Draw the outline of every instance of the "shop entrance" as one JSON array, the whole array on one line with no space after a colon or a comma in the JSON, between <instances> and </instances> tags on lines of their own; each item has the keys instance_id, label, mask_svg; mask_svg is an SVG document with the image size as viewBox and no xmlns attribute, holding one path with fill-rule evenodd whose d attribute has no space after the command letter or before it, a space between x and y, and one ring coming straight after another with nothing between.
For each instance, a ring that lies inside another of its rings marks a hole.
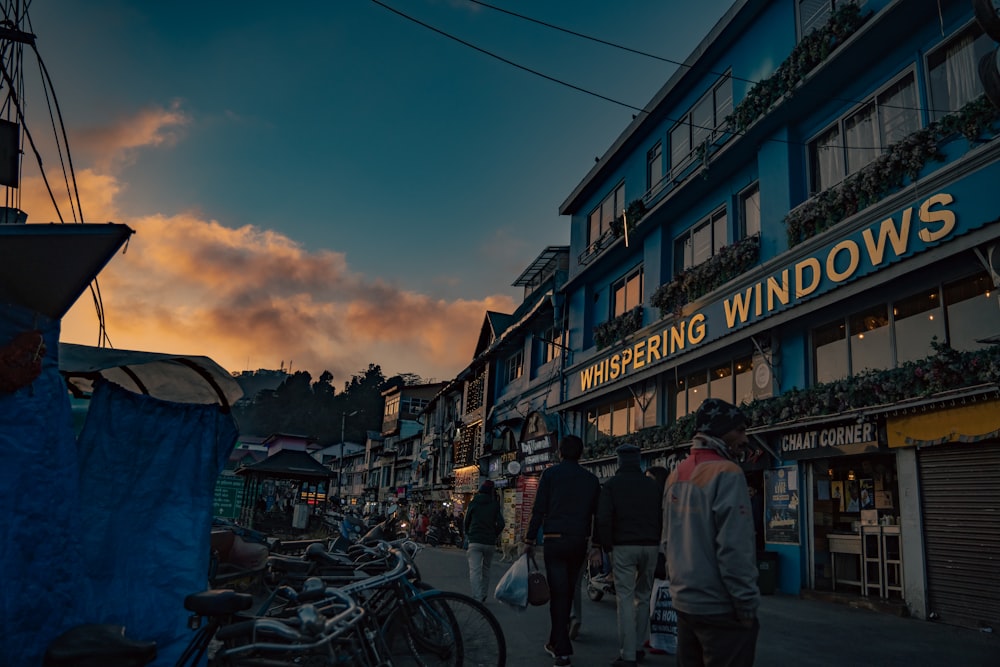
<instances>
[{"instance_id":1,"label":"shop entrance","mask_svg":"<svg viewBox=\"0 0 1000 667\"><path fill-rule=\"evenodd\" d=\"M874 598L902 598L902 537L899 526L900 509L896 463L894 454L868 454L818 459L808 463L812 468L812 557L814 589Z\"/></svg>"}]
</instances>

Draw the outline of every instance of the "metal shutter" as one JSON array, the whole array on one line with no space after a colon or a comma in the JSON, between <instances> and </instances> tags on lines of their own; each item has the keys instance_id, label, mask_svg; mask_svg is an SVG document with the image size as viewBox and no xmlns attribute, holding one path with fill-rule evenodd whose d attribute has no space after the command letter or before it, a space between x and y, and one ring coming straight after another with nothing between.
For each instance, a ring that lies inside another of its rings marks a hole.
<instances>
[{"instance_id":1,"label":"metal shutter","mask_svg":"<svg viewBox=\"0 0 1000 667\"><path fill-rule=\"evenodd\" d=\"M965 445L927 447L918 452L921 483L928 600L929 612L937 614L943 622L975 628L990 628L1000 632L1000 443L981 443Z\"/></svg>"}]
</instances>

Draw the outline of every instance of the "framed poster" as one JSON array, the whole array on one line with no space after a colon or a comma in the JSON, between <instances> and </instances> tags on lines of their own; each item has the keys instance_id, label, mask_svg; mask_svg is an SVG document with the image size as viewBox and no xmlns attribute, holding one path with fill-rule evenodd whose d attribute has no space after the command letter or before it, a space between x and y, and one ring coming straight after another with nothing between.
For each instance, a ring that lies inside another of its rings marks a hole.
<instances>
[{"instance_id":1,"label":"framed poster","mask_svg":"<svg viewBox=\"0 0 1000 667\"><path fill-rule=\"evenodd\" d=\"M800 505L797 471L793 466L764 471L765 485L765 542L791 544L800 544L799 527Z\"/></svg>"},{"instance_id":2,"label":"framed poster","mask_svg":"<svg viewBox=\"0 0 1000 667\"><path fill-rule=\"evenodd\" d=\"M873 479L870 478L860 479L860 506L862 510L875 509L874 486Z\"/></svg>"},{"instance_id":3,"label":"framed poster","mask_svg":"<svg viewBox=\"0 0 1000 667\"><path fill-rule=\"evenodd\" d=\"M845 510L844 494L844 481L831 481L830 485L831 489L831 498L834 502L834 508L842 512Z\"/></svg>"}]
</instances>

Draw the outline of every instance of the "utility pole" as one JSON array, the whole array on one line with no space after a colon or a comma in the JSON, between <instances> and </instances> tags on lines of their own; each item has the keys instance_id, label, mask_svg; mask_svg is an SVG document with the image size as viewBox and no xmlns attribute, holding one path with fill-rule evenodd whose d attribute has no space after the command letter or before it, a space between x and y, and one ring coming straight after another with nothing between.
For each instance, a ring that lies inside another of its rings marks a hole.
<instances>
[{"instance_id":1,"label":"utility pole","mask_svg":"<svg viewBox=\"0 0 1000 667\"><path fill-rule=\"evenodd\" d=\"M344 469L344 450L345 438L346 416L356 416L362 410L356 410L349 413L342 413L342 425L339 460L339 469L337 483L337 494L338 502L343 506L343 500L341 494L341 487Z\"/></svg>"}]
</instances>

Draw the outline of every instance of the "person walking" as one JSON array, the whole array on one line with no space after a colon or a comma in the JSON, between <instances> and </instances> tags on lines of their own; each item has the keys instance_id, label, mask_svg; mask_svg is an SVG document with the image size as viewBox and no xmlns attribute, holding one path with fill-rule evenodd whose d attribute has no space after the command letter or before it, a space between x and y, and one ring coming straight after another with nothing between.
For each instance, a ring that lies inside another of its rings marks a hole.
<instances>
[{"instance_id":1,"label":"person walking","mask_svg":"<svg viewBox=\"0 0 1000 667\"><path fill-rule=\"evenodd\" d=\"M614 667L632 667L646 654L639 647L648 638L650 598L660 539L662 490L654 478L646 476L641 469L640 448L628 443L617 448L618 468L616 474L605 482L600 492L596 521L598 538L603 551L610 553L617 603L618 645L619 657L611 663Z\"/></svg>"},{"instance_id":2,"label":"person walking","mask_svg":"<svg viewBox=\"0 0 1000 667\"><path fill-rule=\"evenodd\" d=\"M569 636L569 624L573 595L573 588L577 583L593 532L593 523L600 487L597 477L582 467L579 462L583 449L583 442L578 436L568 435L559 442L560 463L545 469L540 478L528 527L524 540L524 553L533 556L535 537L541 528L544 540L543 556L550 593L549 609L550 619L549 640L543 648L554 658L554 665L561 667L571 665L572 645Z\"/></svg>"},{"instance_id":3,"label":"person walking","mask_svg":"<svg viewBox=\"0 0 1000 667\"><path fill-rule=\"evenodd\" d=\"M473 598L484 603L488 596L490 573L497 540L504 527L501 506L494 493L495 483L489 479L482 483L470 502L463 520L463 530L468 539L467 555L469 567L470 584Z\"/></svg>"},{"instance_id":4,"label":"person walking","mask_svg":"<svg viewBox=\"0 0 1000 667\"><path fill-rule=\"evenodd\" d=\"M699 407L695 419L695 434L689 454L668 477L663 496L663 523L661 549L665 554L670 593L678 617L677 662L678 667L749 667L753 665L759 628L757 612L760 603L753 520L748 489L744 474L737 461L747 443L745 415L735 406L719 399L709 398Z\"/></svg>"}]
</instances>

